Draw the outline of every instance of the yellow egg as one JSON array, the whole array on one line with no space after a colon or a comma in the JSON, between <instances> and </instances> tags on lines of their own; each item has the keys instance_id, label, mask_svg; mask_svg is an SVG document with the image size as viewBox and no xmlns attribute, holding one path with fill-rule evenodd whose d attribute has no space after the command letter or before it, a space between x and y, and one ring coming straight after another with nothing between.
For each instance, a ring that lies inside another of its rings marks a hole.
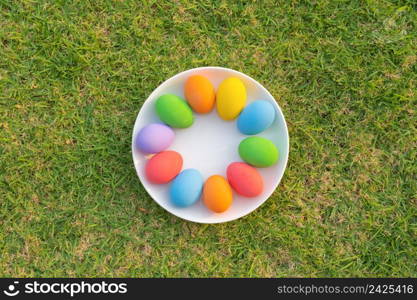
<instances>
[{"instance_id":1,"label":"yellow egg","mask_svg":"<svg viewBox=\"0 0 417 300\"><path fill-rule=\"evenodd\" d=\"M245 106L246 102L246 90L244 84L239 78L231 77L224 80L220 85L217 92L216 99L217 107L217 111L220 117L225 120L233 120L238 116Z\"/></svg>"}]
</instances>

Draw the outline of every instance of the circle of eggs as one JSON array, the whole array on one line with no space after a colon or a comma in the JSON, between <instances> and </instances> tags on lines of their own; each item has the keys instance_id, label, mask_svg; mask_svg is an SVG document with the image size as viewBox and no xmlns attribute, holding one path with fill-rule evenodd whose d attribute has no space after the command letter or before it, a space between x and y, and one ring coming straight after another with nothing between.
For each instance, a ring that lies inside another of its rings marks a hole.
<instances>
[{"instance_id":1,"label":"circle of eggs","mask_svg":"<svg viewBox=\"0 0 417 300\"><path fill-rule=\"evenodd\" d=\"M284 172L288 156L288 131L281 111L272 97L266 90L261 97L254 95L252 82L247 80L244 74L228 69L212 67L203 68L201 73L196 69L183 72L167 81L149 97L153 99L152 103L145 102L148 112L155 114L152 120L137 127L143 108L136 121L133 139L134 160L141 155L141 166L135 165L139 176L146 190L160 205L181 218L202 223L213 223L229 221L252 211L266 200L278 184ZM221 170L217 170L212 174L200 171L199 165L194 166L186 164L189 153L183 156L182 151L176 151L175 136L191 127L200 116L215 115L218 120L213 122L224 122L233 126L241 138L232 147L236 154ZM203 70L227 71L229 76L216 76ZM162 92L161 87L171 80L175 81L176 89L167 88ZM275 138L276 129L282 129L284 144ZM155 197L153 191L162 189L166 191ZM235 217L237 210L240 214ZM261 84L255 82L256 87Z\"/></svg>"},{"instance_id":2,"label":"circle of eggs","mask_svg":"<svg viewBox=\"0 0 417 300\"><path fill-rule=\"evenodd\" d=\"M268 139L255 136L244 139L239 145L238 151L240 156L246 163L240 162L233 162L227 168L227 180L216 173L205 182L198 169L187 169L180 172L182 165L182 158L180 154L174 151L164 151L172 143L175 134L171 128L186 128L191 126L194 120L193 111L204 114L209 112L213 109L216 96L214 87L208 79L201 75L193 75L188 78L184 87L185 99L173 94L163 94L156 100L155 111L160 120L166 124L150 124L141 129L137 137L137 147L145 153L158 153L149 160L146 166L146 175L149 181L156 184L164 184L172 181L169 190L169 197L173 204L179 207L187 207L197 202L200 198L204 188L204 202L207 208L217 213L221 213L227 210L232 204L233 200L232 189L242 196L250 198L260 195L263 190L263 180L259 172L253 167L269 167L276 163L278 156L278 151L275 145ZM217 93L217 112L220 118L227 121L237 119L238 130L243 134L250 135L257 134L267 129L273 122L275 118L275 109L268 101L257 100L245 107L247 95L244 84L239 78L229 77L220 84Z\"/></svg>"}]
</instances>

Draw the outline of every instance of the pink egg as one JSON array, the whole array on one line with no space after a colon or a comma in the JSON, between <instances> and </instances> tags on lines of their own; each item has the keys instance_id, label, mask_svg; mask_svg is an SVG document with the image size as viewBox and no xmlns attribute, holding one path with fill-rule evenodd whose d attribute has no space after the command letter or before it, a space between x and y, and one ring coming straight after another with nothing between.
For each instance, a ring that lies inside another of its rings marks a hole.
<instances>
[{"instance_id":1,"label":"pink egg","mask_svg":"<svg viewBox=\"0 0 417 300\"><path fill-rule=\"evenodd\" d=\"M227 169L227 177L230 184L235 191L239 194L246 197L255 197L259 195L263 192L263 180L260 174L256 169L249 165L245 163L241 162L234 162L229 165Z\"/></svg>"},{"instance_id":2,"label":"pink egg","mask_svg":"<svg viewBox=\"0 0 417 300\"><path fill-rule=\"evenodd\" d=\"M174 131L169 127L163 124L156 123L152 123L142 128L137 135L135 144L138 149L144 153L149 154L158 153L168 148L172 143L174 139L175 135Z\"/></svg>"},{"instance_id":3,"label":"pink egg","mask_svg":"<svg viewBox=\"0 0 417 300\"><path fill-rule=\"evenodd\" d=\"M145 172L147 178L150 182L158 184L162 184L170 182L173 179L179 174L182 168L183 162L182 156L178 152L172 151L164 151L155 155L150 159L148 161L146 165Z\"/></svg>"}]
</instances>

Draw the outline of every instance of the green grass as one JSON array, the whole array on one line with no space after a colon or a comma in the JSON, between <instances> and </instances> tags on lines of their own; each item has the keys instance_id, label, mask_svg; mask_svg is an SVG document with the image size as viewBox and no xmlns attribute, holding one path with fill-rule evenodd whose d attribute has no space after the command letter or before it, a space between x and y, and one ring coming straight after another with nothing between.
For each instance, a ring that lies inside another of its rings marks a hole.
<instances>
[{"instance_id":1,"label":"green grass","mask_svg":"<svg viewBox=\"0 0 417 300\"><path fill-rule=\"evenodd\" d=\"M417 276L417 7L415 1L352 0L280 1L90 1L34 1L0 0L0 276L200 276L236 277L279 276ZM216 225L203 225L186 222L167 213L148 196L136 176L130 152L131 133L136 116L144 100L164 80L183 70L206 65L223 66L244 72L264 84L282 107L289 126L290 140L290 159L282 182L271 198L252 214L233 222Z\"/></svg>"}]
</instances>

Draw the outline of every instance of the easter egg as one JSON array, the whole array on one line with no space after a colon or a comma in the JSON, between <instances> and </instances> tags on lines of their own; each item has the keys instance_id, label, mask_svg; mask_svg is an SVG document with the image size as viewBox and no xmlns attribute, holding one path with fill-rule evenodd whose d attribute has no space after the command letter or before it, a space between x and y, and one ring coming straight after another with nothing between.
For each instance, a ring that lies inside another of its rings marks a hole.
<instances>
[{"instance_id":1,"label":"easter egg","mask_svg":"<svg viewBox=\"0 0 417 300\"><path fill-rule=\"evenodd\" d=\"M182 168L183 160L181 156L178 152L172 151L164 151L155 155L148 161L146 165L145 172L147 178L150 182L158 184L162 184L170 182L174 177L178 175Z\"/></svg>"},{"instance_id":2,"label":"easter egg","mask_svg":"<svg viewBox=\"0 0 417 300\"><path fill-rule=\"evenodd\" d=\"M156 101L156 110L157 114L161 120L166 124L172 127L177 128L186 128L192 125L193 121L193 114L191 109L185 101L181 98L175 95L171 94L166 94L159 97Z\"/></svg>"},{"instance_id":3,"label":"easter egg","mask_svg":"<svg viewBox=\"0 0 417 300\"><path fill-rule=\"evenodd\" d=\"M233 198L231 188L227 180L223 177L219 175L213 175L207 179L204 185L203 192L203 200L205 205L211 210L217 213L220 213L225 211L231 206Z\"/></svg>"},{"instance_id":4,"label":"easter egg","mask_svg":"<svg viewBox=\"0 0 417 300\"><path fill-rule=\"evenodd\" d=\"M275 145L269 140L265 138L256 136L246 138L240 143L238 149L240 157L246 162L251 165L257 167L267 167L271 166L277 162L278 158L278 151Z\"/></svg>"},{"instance_id":5,"label":"easter egg","mask_svg":"<svg viewBox=\"0 0 417 300\"><path fill-rule=\"evenodd\" d=\"M203 178L199 171L195 169L186 169L181 172L173 181L170 186L169 190L170 198L173 204L180 207L186 207L191 205L195 203L200 197L202 192L203 184Z\"/></svg>"},{"instance_id":6,"label":"easter egg","mask_svg":"<svg viewBox=\"0 0 417 300\"><path fill-rule=\"evenodd\" d=\"M253 102L246 106L239 116L237 122L237 126L240 132L247 135L252 135L257 134L263 131L272 125L275 118L275 110L273 106L270 102L263 100L258 100Z\"/></svg>"},{"instance_id":7,"label":"easter egg","mask_svg":"<svg viewBox=\"0 0 417 300\"><path fill-rule=\"evenodd\" d=\"M245 106L246 102L246 89L242 81L238 78L234 77L231 77L224 80L220 85L217 92L216 99L217 107L217 111L220 117L225 120L232 120L236 118Z\"/></svg>"},{"instance_id":8,"label":"easter egg","mask_svg":"<svg viewBox=\"0 0 417 300\"><path fill-rule=\"evenodd\" d=\"M209 80L205 77L200 75L193 75L188 78L185 84L184 89L184 94L186 99L188 103L195 112L203 114L205 113L209 113L213 108L215 100L215 91L213 86Z\"/></svg>"},{"instance_id":9,"label":"easter egg","mask_svg":"<svg viewBox=\"0 0 417 300\"><path fill-rule=\"evenodd\" d=\"M141 129L136 137L136 145L138 149L144 153L148 154L157 153L162 151L169 147L173 141L175 135L173 130L169 127L163 124L153 123L146 126Z\"/></svg>"},{"instance_id":10,"label":"easter egg","mask_svg":"<svg viewBox=\"0 0 417 300\"><path fill-rule=\"evenodd\" d=\"M229 165L227 169L227 177L230 184L235 191L239 194L246 197L255 197L261 194L263 190L263 180L257 169L245 163L241 162L234 162Z\"/></svg>"}]
</instances>

